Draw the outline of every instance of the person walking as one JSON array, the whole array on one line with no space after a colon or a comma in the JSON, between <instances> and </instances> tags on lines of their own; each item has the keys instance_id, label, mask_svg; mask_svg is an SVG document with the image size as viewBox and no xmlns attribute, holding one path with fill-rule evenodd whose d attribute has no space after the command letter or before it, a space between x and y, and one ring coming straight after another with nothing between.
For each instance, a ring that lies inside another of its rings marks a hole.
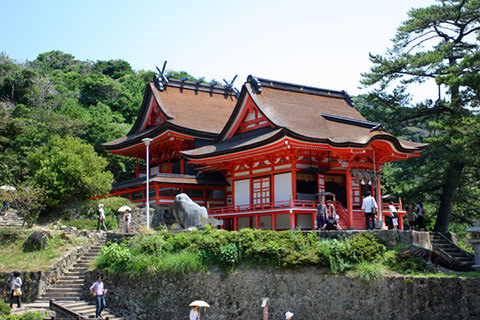
<instances>
[{"instance_id":1,"label":"person walking","mask_svg":"<svg viewBox=\"0 0 480 320\"><path fill-rule=\"evenodd\" d=\"M106 218L104 210L104 206L103 204L99 204L98 214L97 225L97 230L100 230L100 226L103 226L103 228L106 232L107 230L107 228L105 224Z\"/></svg>"},{"instance_id":2,"label":"person walking","mask_svg":"<svg viewBox=\"0 0 480 320\"><path fill-rule=\"evenodd\" d=\"M21 288L23 284L19 272L15 271L13 274L13 277L11 283L10 304L10 308L13 308L14 299L16 299L17 307L21 309L21 297L22 293Z\"/></svg>"},{"instance_id":3,"label":"person walking","mask_svg":"<svg viewBox=\"0 0 480 320\"><path fill-rule=\"evenodd\" d=\"M130 226L132 217L131 216L130 210L127 209L124 214L124 232L126 233L130 233Z\"/></svg>"},{"instance_id":4,"label":"person walking","mask_svg":"<svg viewBox=\"0 0 480 320\"><path fill-rule=\"evenodd\" d=\"M189 316L189 320L200 320L200 312L198 310L199 307L197 306L192 306Z\"/></svg>"},{"instance_id":5,"label":"person walking","mask_svg":"<svg viewBox=\"0 0 480 320\"><path fill-rule=\"evenodd\" d=\"M392 225L393 229L397 229L398 227L398 213L396 208L394 205L393 200L389 205L390 216L392 221Z\"/></svg>"},{"instance_id":6,"label":"person walking","mask_svg":"<svg viewBox=\"0 0 480 320\"><path fill-rule=\"evenodd\" d=\"M417 225L419 231L425 231L425 222L424 218L426 211L423 205L422 201L418 201L416 208L417 217L416 221L416 225Z\"/></svg>"},{"instance_id":7,"label":"person walking","mask_svg":"<svg viewBox=\"0 0 480 320\"><path fill-rule=\"evenodd\" d=\"M91 293L95 298L96 307L95 318L102 318L101 314L104 309L105 309L106 305L105 295L107 291L104 287L104 284L102 280L102 275L98 274L100 275L97 275L97 281L90 286L90 291Z\"/></svg>"},{"instance_id":8,"label":"person walking","mask_svg":"<svg viewBox=\"0 0 480 320\"><path fill-rule=\"evenodd\" d=\"M377 204L375 200L371 195L371 191L368 191L362 202L362 207L361 207L364 212L366 219L366 229L369 230L374 230L375 226L375 218L376 212L378 208Z\"/></svg>"}]
</instances>

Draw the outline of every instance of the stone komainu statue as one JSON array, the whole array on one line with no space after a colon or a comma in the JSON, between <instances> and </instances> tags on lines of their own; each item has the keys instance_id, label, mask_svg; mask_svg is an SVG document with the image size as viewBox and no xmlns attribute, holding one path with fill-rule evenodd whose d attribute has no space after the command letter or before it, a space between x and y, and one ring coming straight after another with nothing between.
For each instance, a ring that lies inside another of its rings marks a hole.
<instances>
[{"instance_id":1,"label":"stone komainu statue","mask_svg":"<svg viewBox=\"0 0 480 320\"><path fill-rule=\"evenodd\" d=\"M184 193L176 195L174 203L175 205L175 216L180 225L184 228L195 227L205 224L208 218L207 209L204 207L199 205L190 199L188 195Z\"/></svg>"}]
</instances>

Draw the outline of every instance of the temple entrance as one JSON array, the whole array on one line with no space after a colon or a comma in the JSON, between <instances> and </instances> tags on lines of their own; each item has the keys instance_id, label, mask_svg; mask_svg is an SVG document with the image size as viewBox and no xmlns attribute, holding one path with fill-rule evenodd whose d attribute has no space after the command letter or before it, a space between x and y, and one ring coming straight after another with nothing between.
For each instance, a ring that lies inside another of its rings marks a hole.
<instances>
[{"instance_id":1,"label":"temple entrance","mask_svg":"<svg viewBox=\"0 0 480 320\"><path fill-rule=\"evenodd\" d=\"M316 201L318 198L318 185L317 174L303 173L297 173L296 176L297 196L297 200L307 200Z\"/></svg>"},{"instance_id":2,"label":"temple entrance","mask_svg":"<svg viewBox=\"0 0 480 320\"><path fill-rule=\"evenodd\" d=\"M345 176L343 175L331 175L327 174L326 176L325 174L325 191L328 192L334 193L337 201L341 203L343 207L347 207L346 186Z\"/></svg>"}]
</instances>

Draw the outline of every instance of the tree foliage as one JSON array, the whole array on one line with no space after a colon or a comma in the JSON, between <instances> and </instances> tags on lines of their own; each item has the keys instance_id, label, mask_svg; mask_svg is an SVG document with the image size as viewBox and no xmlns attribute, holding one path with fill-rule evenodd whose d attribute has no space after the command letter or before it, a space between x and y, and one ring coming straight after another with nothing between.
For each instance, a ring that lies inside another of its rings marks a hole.
<instances>
[{"instance_id":1,"label":"tree foliage","mask_svg":"<svg viewBox=\"0 0 480 320\"><path fill-rule=\"evenodd\" d=\"M48 206L55 206L62 202L66 202L73 199L85 200L93 196L103 195L109 193L113 179L112 173L104 170L107 164L106 160L95 153L92 146L83 142L78 138L70 137L62 138L55 134L46 144L34 151L27 154L29 166L33 173L32 178L36 185L39 185L47 191L46 202Z\"/></svg>"},{"instance_id":2,"label":"tree foliage","mask_svg":"<svg viewBox=\"0 0 480 320\"><path fill-rule=\"evenodd\" d=\"M19 63L13 60L4 53L0 53L0 183L17 186L28 185L29 194L33 194L36 189L45 191L40 208L45 208L44 212L54 209L62 209L72 200L79 200L107 193L112 183L132 178L136 166L135 159L110 155L102 148L101 144L121 137L129 131L137 116L138 111L142 103L146 84L151 81L155 73L148 70L135 71L128 62L119 59L104 61L83 61L76 59L73 55L57 50L39 54L35 60ZM186 72L172 72L173 76L184 77ZM62 213L70 210L57 210Z\"/></svg>"},{"instance_id":3,"label":"tree foliage","mask_svg":"<svg viewBox=\"0 0 480 320\"><path fill-rule=\"evenodd\" d=\"M406 123L399 128L403 133L431 144L421 159L408 163L414 166L415 171L402 168L398 173L402 176L409 175L415 185L414 192L430 202L431 208L436 211L435 231L447 231L452 213L463 217L460 207L473 205L461 202L466 196L458 193L470 189L478 189L478 160L480 153L478 131L480 127L479 109L480 87L480 53L480 0L439 0L434 5L409 11L408 18L398 29L392 45L385 55L369 55L373 65L370 72L363 74L363 85L378 85L369 102L382 101L379 105L379 109L371 112L389 120L389 114L395 113L394 127L399 123ZM423 83L429 79L434 80L438 86L446 91L446 97L435 97L413 107L405 108L406 104L394 100L410 85ZM393 86L395 91L387 91ZM480 207L478 202L473 206Z\"/></svg>"}]
</instances>

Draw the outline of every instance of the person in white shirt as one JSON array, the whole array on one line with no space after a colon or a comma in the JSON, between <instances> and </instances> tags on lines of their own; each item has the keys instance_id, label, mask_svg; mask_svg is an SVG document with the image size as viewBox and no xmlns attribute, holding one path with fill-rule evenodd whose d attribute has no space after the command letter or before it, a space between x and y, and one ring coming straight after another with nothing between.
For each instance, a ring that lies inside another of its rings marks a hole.
<instances>
[{"instance_id":1,"label":"person in white shirt","mask_svg":"<svg viewBox=\"0 0 480 320\"><path fill-rule=\"evenodd\" d=\"M362 204L362 210L364 211L366 219L366 229L369 230L374 230L375 226L375 219L376 211L378 208L377 204L375 200L371 195L371 191L368 191L365 198L363 199Z\"/></svg>"},{"instance_id":2,"label":"person in white shirt","mask_svg":"<svg viewBox=\"0 0 480 320\"><path fill-rule=\"evenodd\" d=\"M392 221L393 228L396 229L398 228L398 215L397 210L393 204L393 202L390 202L389 207L390 214Z\"/></svg>"},{"instance_id":3,"label":"person in white shirt","mask_svg":"<svg viewBox=\"0 0 480 320\"><path fill-rule=\"evenodd\" d=\"M100 226L102 225L104 230L107 231L107 228L105 224L106 218L104 210L104 206L103 204L99 204L98 214L97 225L97 230L100 230Z\"/></svg>"}]
</instances>

